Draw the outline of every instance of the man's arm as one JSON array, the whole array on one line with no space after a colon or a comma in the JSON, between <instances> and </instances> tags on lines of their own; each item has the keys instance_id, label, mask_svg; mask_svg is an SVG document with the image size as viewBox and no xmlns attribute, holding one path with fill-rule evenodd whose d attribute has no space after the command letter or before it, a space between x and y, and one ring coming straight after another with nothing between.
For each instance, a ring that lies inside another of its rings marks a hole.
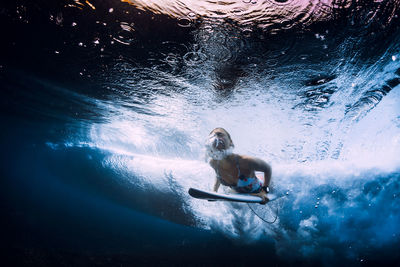
<instances>
[{"instance_id":1,"label":"man's arm","mask_svg":"<svg viewBox=\"0 0 400 267\"><path fill-rule=\"evenodd\" d=\"M214 161L212 159L209 163L212 168L213 168L216 173L215 183L213 189L214 192L217 192L219 188L221 183L219 177L217 177L218 175L216 169L216 165Z\"/></svg>"},{"instance_id":2,"label":"man's arm","mask_svg":"<svg viewBox=\"0 0 400 267\"><path fill-rule=\"evenodd\" d=\"M219 188L221 183L219 179L217 178L216 177L214 186L213 191L216 192L217 192Z\"/></svg>"},{"instance_id":3,"label":"man's arm","mask_svg":"<svg viewBox=\"0 0 400 267\"><path fill-rule=\"evenodd\" d=\"M268 187L269 186L272 174L272 170L269 164L262 160L257 158L252 158L252 164L255 171L259 171L264 172L264 186Z\"/></svg>"}]
</instances>

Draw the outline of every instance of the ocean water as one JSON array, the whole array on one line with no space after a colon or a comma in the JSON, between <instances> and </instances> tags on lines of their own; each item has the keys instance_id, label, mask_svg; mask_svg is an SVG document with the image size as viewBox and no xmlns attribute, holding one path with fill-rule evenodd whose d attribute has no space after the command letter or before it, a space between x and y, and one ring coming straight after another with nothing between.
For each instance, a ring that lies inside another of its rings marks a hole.
<instances>
[{"instance_id":1,"label":"ocean water","mask_svg":"<svg viewBox=\"0 0 400 267\"><path fill-rule=\"evenodd\" d=\"M133 1L19 1L3 2L0 7L0 21L2 36L0 59L1 111L1 165L2 248L6 255L3 260L13 266L58 266L207 265L350 266L400 265L400 34L399 1L312 1L298 0L188 1ZM246 204L210 202L193 199L186 192L191 187L211 189L215 174L205 161L204 146L207 135L214 127L223 127L229 131L235 145L235 152L262 158L272 166L272 190L283 195L276 223L267 224L254 215Z\"/></svg>"}]
</instances>

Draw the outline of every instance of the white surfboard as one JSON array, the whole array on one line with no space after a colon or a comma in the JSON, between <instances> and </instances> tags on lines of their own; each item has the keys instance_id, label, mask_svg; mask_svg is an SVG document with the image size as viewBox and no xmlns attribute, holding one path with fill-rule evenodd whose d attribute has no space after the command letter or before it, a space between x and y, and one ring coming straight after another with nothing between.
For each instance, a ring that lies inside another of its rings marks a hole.
<instances>
[{"instance_id":1,"label":"white surfboard","mask_svg":"<svg viewBox=\"0 0 400 267\"><path fill-rule=\"evenodd\" d=\"M188 192L190 196L194 197L194 198L206 200L211 201L229 201L236 202L255 203L259 203L263 202L261 197L248 194L227 194L219 193L192 188L190 188ZM277 198L273 195L268 193L269 203Z\"/></svg>"}]
</instances>

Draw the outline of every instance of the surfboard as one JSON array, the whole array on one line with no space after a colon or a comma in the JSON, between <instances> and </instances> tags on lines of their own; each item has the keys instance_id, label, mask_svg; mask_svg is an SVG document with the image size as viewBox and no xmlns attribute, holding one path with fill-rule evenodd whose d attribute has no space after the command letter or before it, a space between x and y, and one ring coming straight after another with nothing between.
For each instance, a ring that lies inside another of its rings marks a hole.
<instances>
[{"instance_id":1,"label":"surfboard","mask_svg":"<svg viewBox=\"0 0 400 267\"><path fill-rule=\"evenodd\" d=\"M262 202L262 198L260 197L248 194L227 194L219 193L208 191L206 191L194 188L190 188L188 191L189 195L195 198L200 199L211 201L230 201L235 202L256 203L260 203ZM268 193L269 202L273 201L276 197Z\"/></svg>"}]
</instances>

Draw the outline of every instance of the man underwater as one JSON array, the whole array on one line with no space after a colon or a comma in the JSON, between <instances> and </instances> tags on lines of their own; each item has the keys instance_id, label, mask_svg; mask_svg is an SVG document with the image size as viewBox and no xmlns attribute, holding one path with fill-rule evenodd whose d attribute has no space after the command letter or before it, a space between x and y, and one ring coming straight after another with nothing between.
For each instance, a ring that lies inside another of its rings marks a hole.
<instances>
[{"instance_id":1,"label":"man underwater","mask_svg":"<svg viewBox=\"0 0 400 267\"><path fill-rule=\"evenodd\" d=\"M228 132L222 128L215 128L209 135L206 145L206 156L210 159L209 163L216 173L216 181L213 189L216 193L221 185L228 186L238 193L243 193L255 195L261 197L263 200L261 204L265 204L269 201L267 194L269 191L269 185L271 178L272 171L270 165L260 159L256 158L232 153L234 145ZM257 171L264 172L264 183L257 177L255 173Z\"/></svg>"}]
</instances>

